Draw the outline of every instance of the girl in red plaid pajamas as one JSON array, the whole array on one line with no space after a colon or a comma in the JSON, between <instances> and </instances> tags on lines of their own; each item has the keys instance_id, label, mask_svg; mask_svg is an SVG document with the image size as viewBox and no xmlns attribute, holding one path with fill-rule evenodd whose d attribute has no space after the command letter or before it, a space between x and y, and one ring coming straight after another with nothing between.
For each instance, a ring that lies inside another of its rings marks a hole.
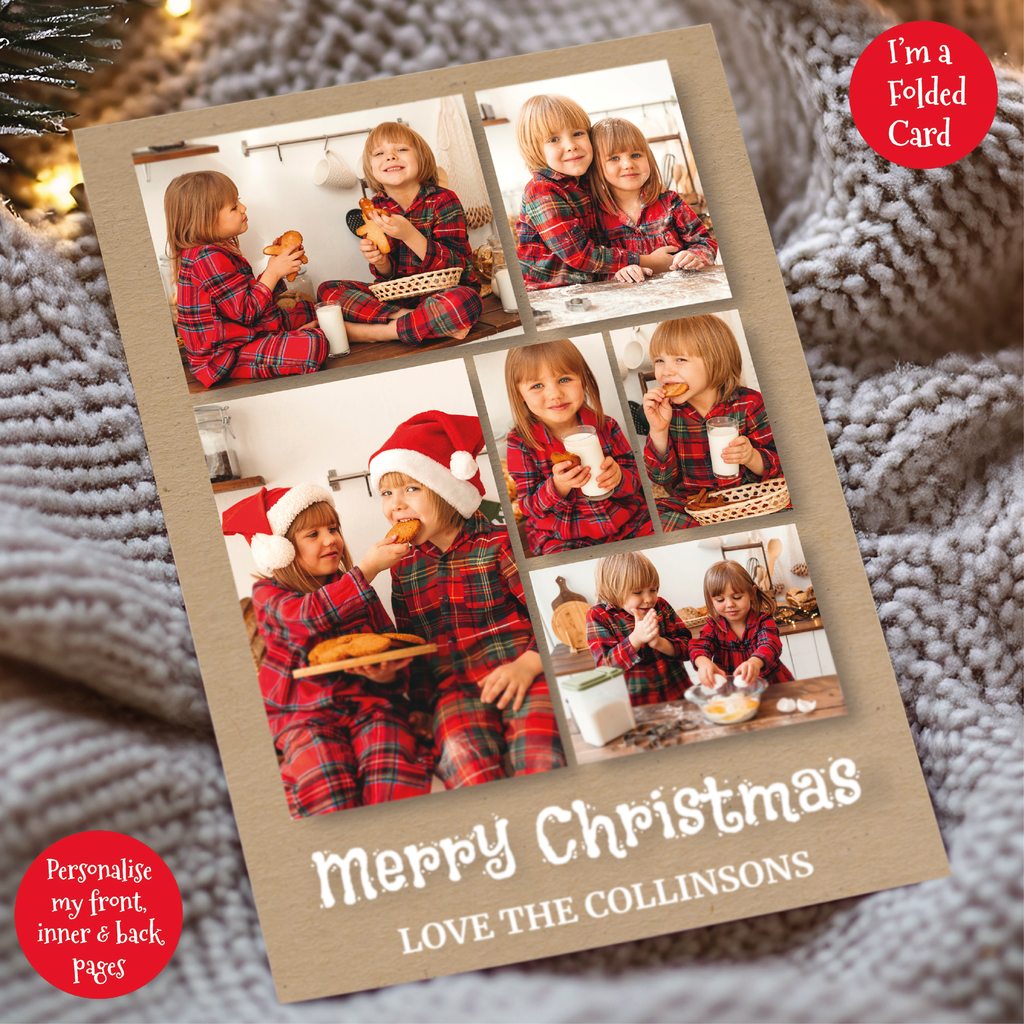
<instances>
[{"instance_id":1,"label":"girl in red plaid pajamas","mask_svg":"<svg viewBox=\"0 0 1024 1024\"><path fill-rule=\"evenodd\" d=\"M184 344L191 372L206 389L225 378L254 379L318 371L328 355L328 341L317 324L311 304L300 299L289 312L278 308L277 300L285 289L284 278L300 268L303 255L301 246L293 246L272 257L258 280L239 248L238 237L248 229L246 210L232 181L219 171L198 171L179 176L169 184L164 199L168 246L176 282L177 330Z\"/></svg>"},{"instance_id":2,"label":"girl in red plaid pajamas","mask_svg":"<svg viewBox=\"0 0 1024 1024\"><path fill-rule=\"evenodd\" d=\"M433 294L383 302L376 299L367 284L350 281L327 281L318 288L318 301L340 303L350 341L360 342L398 340L412 345L438 338L464 339L481 313L480 285L471 267L471 251L463 208L454 192L438 186L438 171L434 155L424 139L407 125L387 121L375 127L367 138L362 159L364 177L375 191L371 221L389 236L391 252L385 256L366 236L360 240L360 250L377 282L453 267L463 267L459 285Z\"/></svg>"},{"instance_id":3,"label":"girl in red plaid pajamas","mask_svg":"<svg viewBox=\"0 0 1024 1024\"><path fill-rule=\"evenodd\" d=\"M700 490L753 482L782 475L780 463L760 392L739 385L743 361L735 336L723 319L710 313L662 323L656 328L649 347L658 386L644 394L643 408L651 429L643 452L650 480L665 487L671 496L655 500L663 529L669 531L700 525L685 510L685 503ZM740 466L739 476L728 478L716 477L709 453L706 422L710 417L733 416L739 421L739 435L722 450L723 461ZM678 383L687 385L684 394L669 398L664 387Z\"/></svg>"},{"instance_id":4,"label":"girl in red plaid pajamas","mask_svg":"<svg viewBox=\"0 0 1024 1024\"><path fill-rule=\"evenodd\" d=\"M653 530L631 445L613 418L604 415L595 376L578 349L569 339L511 349L505 360L506 389L515 424L507 435L507 469L515 484L519 506L525 515L527 543L534 554L553 553L631 537L651 535ZM589 468L566 461L552 462L553 454L564 450L563 436L582 424L595 426L605 455L595 481L607 494L602 498L589 498L580 490L593 476Z\"/></svg>"},{"instance_id":5,"label":"girl in red plaid pajamas","mask_svg":"<svg viewBox=\"0 0 1024 1024\"><path fill-rule=\"evenodd\" d=\"M674 250L662 246L644 253L601 244L595 240L597 229L593 199L582 183L593 160L589 116L576 102L561 95L537 95L524 102L516 121L517 141L521 155L533 176L525 189L517 225L517 253L528 290L588 282L597 277L611 276L622 281L642 281L646 275L670 269Z\"/></svg>"},{"instance_id":6,"label":"girl in red plaid pajamas","mask_svg":"<svg viewBox=\"0 0 1024 1024\"><path fill-rule=\"evenodd\" d=\"M264 489L229 508L223 515L223 533L245 535L258 568L266 575L253 585L253 607L266 650L258 678L279 757L289 811L296 818L429 793L433 756L417 744L415 731L428 729L427 694L409 695L407 659L295 680L293 670L305 667L310 649L324 639L349 633L394 631L370 581L408 552L409 544L377 542L355 567L343 539L331 492L311 483L290 488Z\"/></svg>"},{"instance_id":7,"label":"girl in red plaid pajamas","mask_svg":"<svg viewBox=\"0 0 1024 1024\"><path fill-rule=\"evenodd\" d=\"M681 699L690 683L685 667L691 635L667 601L659 596L660 579L654 564L642 553L627 553L600 558L595 567L596 604L587 611L587 642L598 665L623 668L633 706Z\"/></svg>"},{"instance_id":8,"label":"girl in red plaid pajamas","mask_svg":"<svg viewBox=\"0 0 1024 1024\"><path fill-rule=\"evenodd\" d=\"M773 615L776 605L773 597L758 589L750 575L735 561L721 561L708 568L704 580L704 596L709 615L699 637L690 641L689 656L698 673L700 682L708 689L716 689L716 677L731 674L739 677L750 687L763 675L769 684L785 682L794 677L781 660L782 645Z\"/></svg>"},{"instance_id":9,"label":"girl in red plaid pajamas","mask_svg":"<svg viewBox=\"0 0 1024 1024\"><path fill-rule=\"evenodd\" d=\"M404 422L370 461L371 484L382 492L384 514L392 524L414 519L419 524L410 551L392 570L392 605L399 627L438 643L437 655L415 661L413 670L428 678L434 694L434 732L438 757L437 774L448 788L479 784L505 777L507 755L515 775L537 773L565 766L565 758L507 530L493 525L478 510L484 491L477 460L484 443L478 418L429 410Z\"/></svg>"},{"instance_id":10,"label":"girl in red plaid pajamas","mask_svg":"<svg viewBox=\"0 0 1024 1024\"><path fill-rule=\"evenodd\" d=\"M597 228L602 244L640 253L649 253L665 245L676 249L669 270L691 270L713 265L718 249L717 244L696 214L674 191L664 189L657 162L643 133L629 121L619 118L608 118L596 123L590 131L596 157L587 181L597 207Z\"/></svg>"}]
</instances>

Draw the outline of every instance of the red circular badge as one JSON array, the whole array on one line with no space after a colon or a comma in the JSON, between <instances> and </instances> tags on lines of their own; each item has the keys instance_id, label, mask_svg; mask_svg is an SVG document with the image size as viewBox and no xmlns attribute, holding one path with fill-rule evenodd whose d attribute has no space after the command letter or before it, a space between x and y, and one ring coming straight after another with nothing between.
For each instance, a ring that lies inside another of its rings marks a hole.
<instances>
[{"instance_id":1,"label":"red circular badge","mask_svg":"<svg viewBox=\"0 0 1024 1024\"><path fill-rule=\"evenodd\" d=\"M30 866L17 891L14 922L21 947L34 969L57 989L86 998L107 998L132 992L149 982L164 968L174 951L181 933L183 910L178 886L166 863L146 845L129 836L109 831L87 831L69 836L48 847Z\"/></svg>"},{"instance_id":2,"label":"red circular badge","mask_svg":"<svg viewBox=\"0 0 1024 1024\"><path fill-rule=\"evenodd\" d=\"M981 48L968 35L948 25L927 20L899 25L881 34L868 45L855 64L850 85L851 112L862 137L872 149L895 164L915 168L932 168L955 163L976 147L991 127L999 95L993 67Z\"/></svg>"}]
</instances>

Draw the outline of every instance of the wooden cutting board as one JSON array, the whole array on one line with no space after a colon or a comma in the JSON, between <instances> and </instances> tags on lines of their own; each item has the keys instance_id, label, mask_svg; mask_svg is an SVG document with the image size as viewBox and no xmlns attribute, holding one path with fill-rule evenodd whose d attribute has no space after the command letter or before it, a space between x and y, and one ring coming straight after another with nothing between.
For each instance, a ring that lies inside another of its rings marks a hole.
<instances>
[{"instance_id":1,"label":"wooden cutting board","mask_svg":"<svg viewBox=\"0 0 1024 1024\"><path fill-rule=\"evenodd\" d=\"M568 601L555 608L551 621L552 629L558 639L568 646L573 653L587 649L586 632L586 616L589 606L585 601Z\"/></svg>"},{"instance_id":2,"label":"wooden cutting board","mask_svg":"<svg viewBox=\"0 0 1024 1024\"><path fill-rule=\"evenodd\" d=\"M431 643L410 647L392 649L376 654L356 657L309 667L293 670L293 678L302 678L336 672L355 667L374 664L437 652L437 644Z\"/></svg>"}]
</instances>

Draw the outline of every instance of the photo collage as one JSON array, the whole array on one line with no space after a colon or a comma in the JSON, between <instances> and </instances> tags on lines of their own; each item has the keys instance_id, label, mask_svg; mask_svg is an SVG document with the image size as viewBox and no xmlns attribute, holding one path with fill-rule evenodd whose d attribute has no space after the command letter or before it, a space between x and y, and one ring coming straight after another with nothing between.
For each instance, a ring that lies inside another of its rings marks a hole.
<instances>
[{"instance_id":1,"label":"photo collage","mask_svg":"<svg viewBox=\"0 0 1024 1024\"><path fill-rule=\"evenodd\" d=\"M658 62L479 90L471 97L441 96L151 147L132 155L188 392L270 729L251 742L273 744L289 816L298 819L707 741L756 742L751 733L844 715L846 709L785 483L786 452L778 450L758 380L757 311L735 300L667 62Z\"/></svg>"}]
</instances>

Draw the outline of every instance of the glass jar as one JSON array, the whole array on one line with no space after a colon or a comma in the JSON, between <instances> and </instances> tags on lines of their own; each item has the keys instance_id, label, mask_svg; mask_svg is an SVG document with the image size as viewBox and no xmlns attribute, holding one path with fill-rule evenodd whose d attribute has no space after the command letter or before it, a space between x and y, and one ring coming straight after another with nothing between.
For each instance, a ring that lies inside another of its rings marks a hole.
<instances>
[{"instance_id":1,"label":"glass jar","mask_svg":"<svg viewBox=\"0 0 1024 1024\"><path fill-rule=\"evenodd\" d=\"M315 302L311 285L307 275L307 266L301 266L294 281L289 283L285 278L286 292L294 293L296 298L303 299L313 304Z\"/></svg>"},{"instance_id":2,"label":"glass jar","mask_svg":"<svg viewBox=\"0 0 1024 1024\"><path fill-rule=\"evenodd\" d=\"M239 479L241 475L237 456L228 438L236 439L230 427L230 417L227 413L228 406L211 405L193 407L195 417L211 483Z\"/></svg>"}]
</instances>

